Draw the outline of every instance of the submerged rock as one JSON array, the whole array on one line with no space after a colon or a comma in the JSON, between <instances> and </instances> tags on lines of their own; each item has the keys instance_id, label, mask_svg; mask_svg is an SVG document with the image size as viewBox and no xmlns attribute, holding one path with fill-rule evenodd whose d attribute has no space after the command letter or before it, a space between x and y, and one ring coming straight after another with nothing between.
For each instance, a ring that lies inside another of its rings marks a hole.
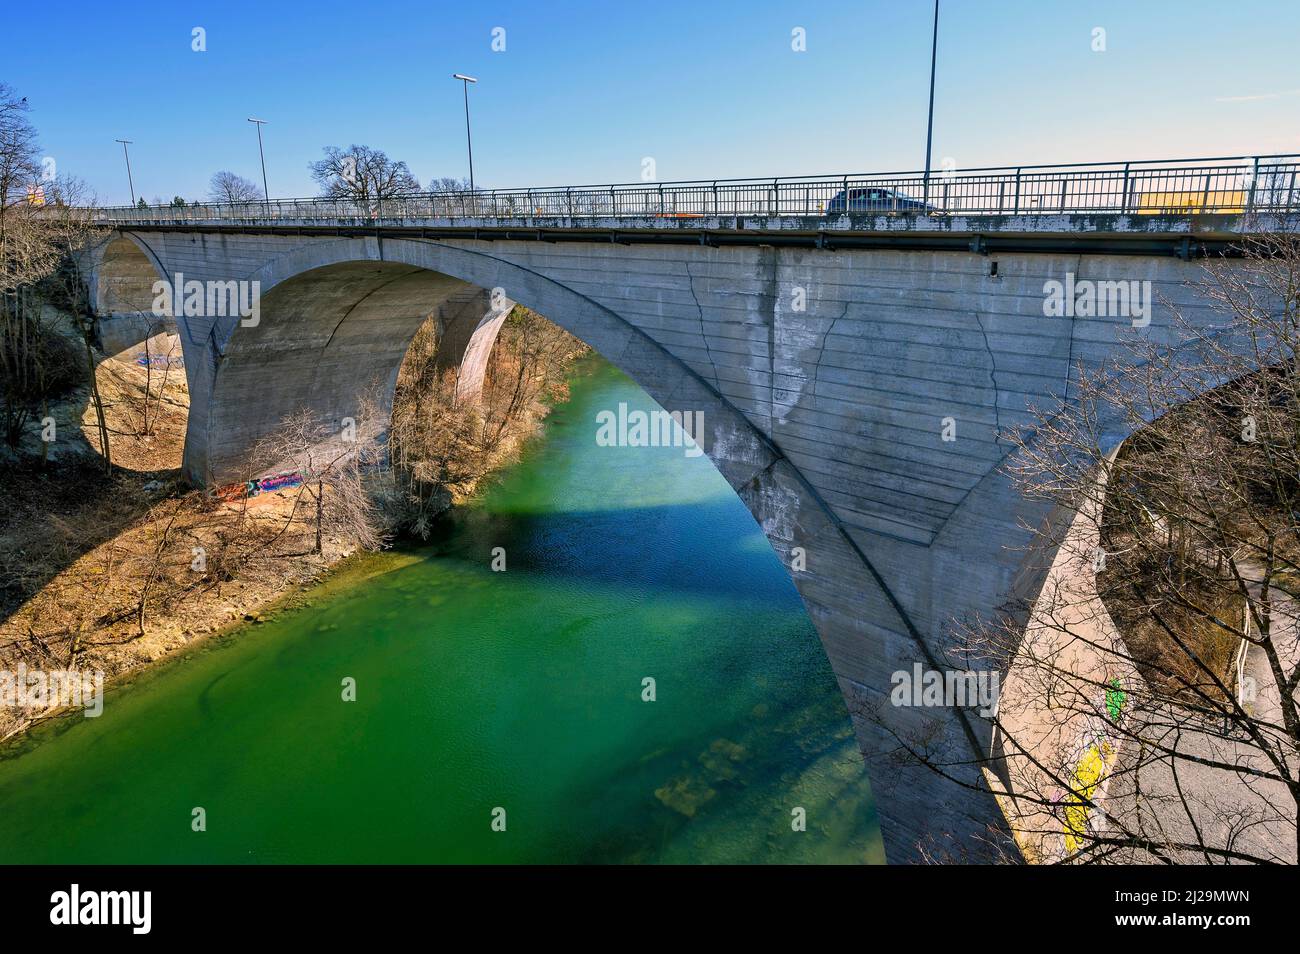
<instances>
[{"instance_id":1,"label":"submerged rock","mask_svg":"<svg viewBox=\"0 0 1300 954\"><path fill-rule=\"evenodd\" d=\"M699 779L691 776L682 776L672 780L655 791L655 796L666 806L692 819L701 807L716 796L717 792Z\"/></svg>"},{"instance_id":2,"label":"submerged rock","mask_svg":"<svg viewBox=\"0 0 1300 954\"><path fill-rule=\"evenodd\" d=\"M698 761L714 779L731 780L737 776L738 772L735 766L749 757L748 751L744 746L724 738L719 738L713 742L707 750L699 755Z\"/></svg>"}]
</instances>

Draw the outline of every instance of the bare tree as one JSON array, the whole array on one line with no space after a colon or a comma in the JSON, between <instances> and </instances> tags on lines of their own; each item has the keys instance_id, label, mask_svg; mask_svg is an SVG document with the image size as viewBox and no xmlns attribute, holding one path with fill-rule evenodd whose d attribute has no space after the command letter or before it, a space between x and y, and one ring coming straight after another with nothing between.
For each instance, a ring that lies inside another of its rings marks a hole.
<instances>
[{"instance_id":1,"label":"bare tree","mask_svg":"<svg viewBox=\"0 0 1300 954\"><path fill-rule=\"evenodd\" d=\"M516 421L547 392L562 386L570 359L586 350L586 346L553 323L531 310L516 305L503 324L494 351L494 360L489 367L484 403L487 410L485 417L493 442L500 442L511 424Z\"/></svg>"},{"instance_id":2,"label":"bare tree","mask_svg":"<svg viewBox=\"0 0 1300 954\"><path fill-rule=\"evenodd\" d=\"M1292 236L1249 242L1245 262L1215 261L1196 287L1224 316L1210 331L1173 310L1175 350L1135 335L1120 358L1095 371L1081 369L1070 402L1035 412L1033 424L1019 430L1009 469L1023 495L1054 505L1057 517L1035 543L1044 588L1007 605L999 619L970 621L955 634L960 659L978 658L1003 675L997 709L987 719L993 745L981 764L1023 854L1032 861L1080 863L1295 863L1300 842L1300 706L1300 366L1300 245ZM919 737L898 739L900 751L959 782L955 760L935 757ZM1132 433L1119 448L1111 434Z\"/></svg>"},{"instance_id":3,"label":"bare tree","mask_svg":"<svg viewBox=\"0 0 1300 954\"><path fill-rule=\"evenodd\" d=\"M501 328L488 365L485 386L479 401L457 400L456 371L439 366L435 327L431 318L416 334L400 369L393 404L389 442L394 490L387 500L395 523L419 536L427 536L433 517L473 490L477 483L497 466L540 416L539 403L546 394L562 390L570 360L585 350L585 345L536 313L517 305Z\"/></svg>"},{"instance_id":4,"label":"bare tree","mask_svg":"<svg viewBox=\"0 0 1300 954\"><path fill-rule=\"evenodd\" d=\"M208 197L211 201L219 203L234 203L259 201L264 198L262 188L253 182L232 172L223 170L216 173L210 179Z\"/></svg>"},{"instance_id":5,"label":"bare tree","mask_svg":"<svg viewBox=\"0 0 1300 954\"><path fill-rule=\"evenodd\" d=\"M389 440L395 491L389 505L395 522L417 535L427 538L433 518L449 507L457 496L469 492L490 470L495 461L495 446L491 443L480 406L455 401L455 371L437 369L430 354L428 362L405 362L403 372L415 365L414 372L400 376L394 402ZM412 347L421 345L419 335Z\"/></svg>"},{"instance_id":6,"label":"bare tree","mask_svg":"<svg viewBox=\"0 0 1300 954\"><path fill-rule=\"evenodd\" d=\"M372 492L373 479L386 464L381 445L385 429L379 401L369 395L362 400L356 418L328 422L306 408L288 416L275 431L258 441L249 455L256 471L293 474L299 482L290 521L304 503L312 508L314 524L314 553L321 554L326 533L349 541L359 549L381 549L387 538L386 524Z\"/></svg>"},{"instance_id":7,"label":"bare tree","mask_svg":"<svg viewBox=\"0 0 1300 954\"><path fill-rule=\"evenodd\" d=\"M49 304L68 310L84 333L89 334L88 313L80 267L81 255L97 231L93 223L93 200L83 184L74 179L56 177L40 163L35 130L27 117L28 103L0 83L0 418L6 443L17 448L29 417L45 408L50 398L70 388L77 378L78 363L70 357L69 339L57 330L57 316L50 314ZM93 390L93 361L87 362Z\"/></svg>"},{"instance_id":8,"label":"bare tree","mask_svg":"<svg viewBox=\"0 0 1300 954\"><path fill-rule=\"evenodd\" d=\"M89 287L85 270L88 251L103 238L104 229L94 223L96 199L83 182L70 176L52 181L42 219L49 240L59 257L59 266L42 281L41 288L44 298L62 314L70 318L82 344L85 380L89 388L96 419L105 474L111 471L111 455L106 414L97 379L94 352L95 318L88 292Z\"/></svg>"},{"instance_id":9,"label":"bare tree","mask_svg":"<svg viewBox=\"0 0 1300 954\"><path fill-rule=\"evenodd\" d=\"M142 366L143 381L138 380L135 369L110 363L103 367L115 386L116 398L112 405L117 412L118 426L109 430L113 433L148 440L158 436L165 405L176 401L167 393L180 362L178 336L172 333L167 319L153 317L148 323L141 343L142 351L137 363Z\"/></svg>"},{"instance_id":10,"label":"bare tree","mask_svg":"<svg viewBox=\"0 0 1300 954\"><path fill-rule=\"evenodd\" d=\"M355 144L344 150L332 146L324 148L325 158L309 164L311 176L319 184L322 196L352 200L363 204L417 194L421 191L419 182L409 170L405 162L391 160L382 150Z\"/></svg>"},{"instance_id":11,"label":"bare tree","mask_svg":"<svg viewBox=\"0 0 1300 954\"><path fill-rule=\"evenodd\" d=\"M472 191L470 182L467 178L445 177L438 177L429 181L427 191L431 193L466 193Z\"/></svg>"}]
</instances>

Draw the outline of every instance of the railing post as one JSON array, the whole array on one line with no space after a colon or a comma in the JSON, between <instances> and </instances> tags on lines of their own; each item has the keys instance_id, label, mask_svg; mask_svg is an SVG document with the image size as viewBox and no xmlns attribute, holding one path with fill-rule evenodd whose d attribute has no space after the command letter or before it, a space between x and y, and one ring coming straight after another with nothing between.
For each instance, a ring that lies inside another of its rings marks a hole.
<instances>
[{"instance_id":1,"label":"railing post","mask_svg":"<svg viewBox=\"0 0 1300 954\"><path fill-rule=\"evenodd\" d=\"M660 217L664 217L666 210L665 210L663 186L661 182L658 186L659 202L659 213Z\"/></svg>"},{"instance_id":2,"label":"railing post","mask_svg":"<svg viewBox=\"0 0 1300 954\"><path fill-rule=\"evenodd\" d=\"M571 188L566 188L566 200L567 214L569 219L572 220L573 216L573 209Z\"/></svg>"},{"instance_id":3,"label":"railing post","mask_svg":"<svg viewBox=\"0 0 1300 954\"><path fill-rule=\"evenodd\" d=\"M617 192L612 186L610 190L611 198L611 207L612 217L618 218L619 213L617 199Z\"/></svg>"},{"instance_id":4,"label":"railing post","mask_svg":"<svg viewBox=\"0 0 1300 954\"><path fill-rule=\"evenodd\" d=\"M1258 181L1259 171L1259 157L1254 157L1253 164L1250 188L1248 194L1246 206L1246 212L1249 213L1253 212Z\"/></svg>"},{"instance_id":5,"label":"railing post","mask_svg":"<svg viewBox=\"0 0 1300 954\"><path fill-rule=\"evenodd\" d=\"M717 182L715 179L712 184L713 212L714 217L719 216Z\"/></svg>"},{"instance_id":6,"label":"railing post","mask_svg":"<svg viewBox=\"0 0 1300 954\"><path fill-rule=\"evenodd\" d=\"M1015 179L1015 197L1013 214L1018 214L1019 212L1021 189L1021 169L1017 168Z\"/></svg>"},{"instance_id":7,"label":"railing post","mask_svg":"<svg viewBox=\"0 0 1300 954\"><path fill-rule=\"evenodd\" d=\"M1066 197L1068 186L1068 176L1062 178L1060 196L1060 211L1063 215L1065 211Z\"/></svg>"},{"instance_id":8,"label":"railing post","mask_svg":"<svg viewBox=\"0 0 1300 954\"><path fill-rule=\"evenodd\" d=\"M772 186L772 201L769 215L779 216L779 180L774 178Z\"/></svg>"},{"instance_id":9,"label":"railing post","mask_svg":"<svg viewBox=\"0 0 1300 954\"><path fill-rule=\"evenodd\" d=\"M1208 211L1208 196L1210 191L1212 172L1207 172L1205 176L1205 183L1203 191L1202 206L1200 211L1204 213Z\"/></svg>"},{"instance_id":10,"label":"railing post","mask_svg":"<svg viewBox=\"0 0 1300 954\"><path fill-rule=\"evenodd\" d=\"M1005 178L999 177L999 189L998 212L1000 215L1004 210Z\"/></svg>"},{"instance_id":11,"label":"railing post","mask_svg":"<svg viewBox=\"0 0 1300 954\"><path fill-rule=\"evenodd\" d=\"M1120 210L1121 214L1126 214L1128 207L1130 184L1130 163L1125 163L1124 167Z\"/></svg>"}]
</instances>

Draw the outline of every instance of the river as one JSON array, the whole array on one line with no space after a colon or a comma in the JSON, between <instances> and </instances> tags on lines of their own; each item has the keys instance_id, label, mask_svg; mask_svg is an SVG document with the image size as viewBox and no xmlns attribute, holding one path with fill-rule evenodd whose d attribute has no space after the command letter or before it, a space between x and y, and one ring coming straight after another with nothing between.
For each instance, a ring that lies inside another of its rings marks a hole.
<instances>
[{"instance_id":1,"label":"river","mask_svg":"<svg viewBox=\"0 0 1300 954\"><path fill-rule=\"evenodd\" d=\"M541 437L471 505L454 511L427 544L353 558L310 594L308 603L205 644L109 692L101 718L66 717L39 728L0 759L0 863L880 862L884 856L861 760L827 660L788 576L748 512L708 461L677 448L599 447L594 440L598 410L656 407L627 377L594 356L580 362L568 401L554 407ZM806 811L806 831L792 831L793 810ZM505 571L490 567L496 547L504 548ZM654 679L655 701L642 701L645 678ZM355 680L356 701L344 701L344 681ZM199 807L206 830L193 831Z\"/></svg>"}]
</instances>

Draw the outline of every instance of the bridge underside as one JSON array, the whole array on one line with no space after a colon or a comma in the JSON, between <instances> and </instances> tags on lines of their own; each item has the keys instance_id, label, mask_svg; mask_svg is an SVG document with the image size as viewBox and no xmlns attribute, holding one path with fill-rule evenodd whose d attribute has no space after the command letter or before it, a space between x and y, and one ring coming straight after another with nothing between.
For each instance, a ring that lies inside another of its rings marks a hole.
<instances>
[{"instance_id":1,"label":"bridge underside","mask_svg":"<svg viewBox=\"0 0 1300 954\"><path fill-rule=\"evenodd\" d=\"M347 262L307 272L276 285L264 296L256 324L241 325L221 355L220 373L214 374L204 413L196 414L187 440L185 467L192 478L205 483L247 478L242 469L250 446L298 410L309 409L319 420L336 423L359 418L363 402L371 402L382 415L390 409L398 368L417 329L432 314L444 330L443 345L468 350L474 331L489 311L486 292L455 278L408 265L385 262ZM488 329L493 339L501 323L497 319ZM483 366L473 368L481 381Z\"/></svg>"},{"instance_id":2,"label":"bridge underside","mask_svg":"<svg viewBox=\"0 0 1300 954\"><path fill-rule=\"evenodd\" d=\"M892 862L913 860L920 847L979 855L981 837L1000 817L992 799L895 757L896 733L955 753L981 743L950 710L894 708L886 703L892 673L948 656L951 620L994 612L1012 592L1034 591L1037 569L1025 564L1025 551L1046 514L1019 498L997 468L1010 448L1004 432L1065 391L1077 365L1093 366L1113 353L1132 322L1120 317L1048 317L1043 310L1045 281L1148 279L1159 296L1198 322L1214 317L1186 282L1197 277L1196 266L1172 256L801 248L426 238L422 237L271 234L265 230L202 232L161 230L122 234L159 273L200 280L260 282L262 307L256 327L232 317L177 317L193 399L184 465L197 482L222 480L254 440L302 405L338 420L351 415L369 387L390 398L396 369L417 326L432 313L451 316L468 355L474 331L492 324L485 297L492 288L554 320L628 373L666 409L703 413L706 452L745 502L792 573L853 713ZM97 263L95 279L103 288L126 287L114 264L131 256L121 250ZM1167 305L1157 303L1145 334L1171 344Z\"/></svg>"}]
</instances>

